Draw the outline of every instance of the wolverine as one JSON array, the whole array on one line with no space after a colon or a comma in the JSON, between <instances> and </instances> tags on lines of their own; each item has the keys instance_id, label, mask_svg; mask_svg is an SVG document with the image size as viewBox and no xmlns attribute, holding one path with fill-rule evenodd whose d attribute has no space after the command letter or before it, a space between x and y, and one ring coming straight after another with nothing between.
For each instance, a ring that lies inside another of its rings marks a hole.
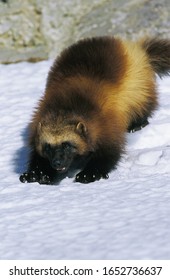
<instances>
[{"instance_id":1,"label":"wolverine","mask_svg":"<svg viewBox=\"0 0 170 280\"><path fill-rule=\"evenodd\" d=\"M170 74L170 40L154 38L147 38L134 42L114 37L105 36L83 39L65 49L55 61L50 70L47 79L44 95L40 101L29 127L29 141L30 153L27 171L20 176L20 182L37 182L41 184L54 184L61 174L65 177L74 166L77 171L75 178L75 182L86 183L93 182L102 178L108 178L108 173L115 169L121 157L125 150L126 132L133 132L140 129L148 124L148 118L151 117L158 104L156 80L156 74L161 77Z\"/></svg>"}]
</instances>

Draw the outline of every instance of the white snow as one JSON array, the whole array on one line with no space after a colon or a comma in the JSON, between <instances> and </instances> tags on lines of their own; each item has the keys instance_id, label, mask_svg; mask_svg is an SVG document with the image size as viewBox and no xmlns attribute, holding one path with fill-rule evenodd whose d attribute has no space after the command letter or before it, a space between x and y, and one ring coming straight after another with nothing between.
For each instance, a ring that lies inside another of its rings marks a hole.
<instances>
[{"instance_id":1,"label":"white snow","mask_svg":"<svg viewBox=\"0 0 170 280\"><path fill-rule=\"evenodd\" d=\"M44 90L46 76L52 61L46 61L34 64L28 63L22 63L10 65L0 65L0 259L170 259L170 253L170 78L158 80L160 96L160 107L150 121L150 125L138 132L127 135L127 151L116 170L111 173L109 179L85 185L73 182L73 179L65 178L59 185L53 186L40 185L36 183L30 184L23 184L19 182L19 174L26 170L27 150L25 146L26 134L26 128L37 102Z\"/></svg>"}]
</instances>

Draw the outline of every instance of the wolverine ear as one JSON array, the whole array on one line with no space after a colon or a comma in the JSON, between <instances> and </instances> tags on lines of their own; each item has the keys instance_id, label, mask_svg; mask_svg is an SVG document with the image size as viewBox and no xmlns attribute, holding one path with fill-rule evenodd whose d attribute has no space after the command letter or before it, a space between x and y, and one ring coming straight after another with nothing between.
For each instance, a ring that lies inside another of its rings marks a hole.
<instances>
[{"instance_id":1,"label":"wolverine ear","mask_svg":"<svg viewBox=\"0 0 170 280\"><path fill-rule=\"evenodd\" d=\"M79 122L76 127L76 131L81 135L85 136L87 133L87 129L85 124L81 122Z\"/></svg>"}]
</instances>

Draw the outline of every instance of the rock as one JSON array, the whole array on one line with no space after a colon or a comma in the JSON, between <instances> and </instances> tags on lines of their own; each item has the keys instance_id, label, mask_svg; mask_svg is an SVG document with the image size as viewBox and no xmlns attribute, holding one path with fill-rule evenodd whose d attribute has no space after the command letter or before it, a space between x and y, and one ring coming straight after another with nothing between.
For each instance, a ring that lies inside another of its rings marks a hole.
<instances>
[{"instance_id":1,"label":"rock","mask_svg":"<svg viewBox=\"0 0 170 280\"><path fill-rule=\"evenodd\" d=\"M124 38L128 38L132 39L146 35L153 36L169 37L170 23L170 7L169 0L164 0L160 1L156 0L152 1L146 0L131 0L127 1L123 0L97 0L93 1L89 0L56 0L58 1L51 0L47 1L43 0L0 0L0 63L8 63L26 60L31 61L43 60L50 57L53 58L64 48L77 40L85 37L107 35L118 35Z\"/></svg>"},{"instance_id":2,"label":"rock","mask_svg":"<svg viewBox=\"0 0 170 280\"><path fill-rule=\"evenodd\" d=\"M88 36L105 35L113 35L120 36L131 39L141 37L146 35L149 36L157 36L168 37L170 28L170 5L169 0L161 0L163 1L156 0L152 1L148 0L146 1L142 0L136 1L132 0L130 1L118 0L120 1L107 1L98 7L90 13L82 17L79 25L76 29L73 37L77 39Z\"/></svg>"},{"instance_id":3,"label":"rock","mask_svg":"<svg viewBox=\"0 0 170 280\"><path fill-rule=\"evenodd\" d=\"M26 0L25 1L19 0L7 0L0 3L0 62L5 63L16 62L24 60L37 60L46 59L48 56L48 50L45 39L42 35L40 29L40 21L41 17L39 13L35 10L35 6L33 4L34 1L30 1Z\"/></svg>"}]
</instances>

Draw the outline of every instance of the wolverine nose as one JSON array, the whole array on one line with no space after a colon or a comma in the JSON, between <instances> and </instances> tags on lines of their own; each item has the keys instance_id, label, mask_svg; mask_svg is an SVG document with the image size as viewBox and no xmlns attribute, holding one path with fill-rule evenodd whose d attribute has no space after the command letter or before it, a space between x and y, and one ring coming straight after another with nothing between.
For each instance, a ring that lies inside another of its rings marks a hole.
<instances>
[{"instance_id":1,"label":"wolverine nose","mask_svg":"<svg viewBox=\"0 0 170 280\"><path fill-rule=\"evenodd\" d=\"M51 163L53 167L53 168L57 169L61 167L61 160L56 159L58 160L55 159L51 161L53 162Z\"/></svg>"},{"instance_id":2,"label":"wolverine nose","mask_svg":"<svg viewBox=\"0 0 170 280\"><path fill-rule=\"evenodd\" d=\"M58 160L53 160L51 163L52 167L59 172L64 173L62 172L66 172L66 168L67 167L63 166L62 161L57 159Z\"/></svg>"}]
</instances>

